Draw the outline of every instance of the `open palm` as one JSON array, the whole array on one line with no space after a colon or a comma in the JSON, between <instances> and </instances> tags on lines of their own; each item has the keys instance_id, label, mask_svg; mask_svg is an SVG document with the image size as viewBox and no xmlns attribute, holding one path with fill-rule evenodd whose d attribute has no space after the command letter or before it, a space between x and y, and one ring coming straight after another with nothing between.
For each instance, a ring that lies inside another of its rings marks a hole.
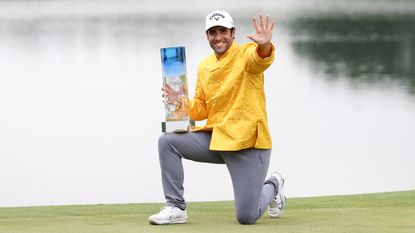
<instances>
[{"instance_id":1,"label":"open palm","mask_svg":"<svg viewBox=\"0 0 415 233\"><path fill-rule=\"evenodd\" d=\"M265 21L265 25L264 22L264 18L262 14L260 14L259 17L259 24L255 16L252 19L252 23L255 29L256 33L257 34L247 35L248 38L255 42L259 45L265 45L270 43L271 41L272 35L272 31L275 24L275 20L272 20L271 24L270 22L270 17L266 14Z\"/></svg>"}]
</instances>

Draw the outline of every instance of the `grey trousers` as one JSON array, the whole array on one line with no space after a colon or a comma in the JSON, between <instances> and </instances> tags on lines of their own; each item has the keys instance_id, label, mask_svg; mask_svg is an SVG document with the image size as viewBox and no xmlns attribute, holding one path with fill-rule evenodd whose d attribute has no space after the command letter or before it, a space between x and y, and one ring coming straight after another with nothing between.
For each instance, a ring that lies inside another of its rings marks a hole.
<instances>
[{"instance_id":1,"label":"grey trousers","mask_svg":"<svg viewBox=\"0 0 415 233\"><path fill-rule=\"evenodd\" d=\"M260 218L272 201L278 190L278 182L273 176L264 182L269 165L271 150L264 150L252 148L238 151L215 151L209 150L211 136L211 132L189 132L187 133L167 133L160 136L158 143L159 157L164 195L169 206L175 206L182 209L186 209L186 203L183 196L184 192L183 181L184 183L184 173L182 163L182 158L200 162L222 164L226 164L232 180L235 201L236 215L238 221L242 224L253 224Z\"/></svg>"}]
</instances>

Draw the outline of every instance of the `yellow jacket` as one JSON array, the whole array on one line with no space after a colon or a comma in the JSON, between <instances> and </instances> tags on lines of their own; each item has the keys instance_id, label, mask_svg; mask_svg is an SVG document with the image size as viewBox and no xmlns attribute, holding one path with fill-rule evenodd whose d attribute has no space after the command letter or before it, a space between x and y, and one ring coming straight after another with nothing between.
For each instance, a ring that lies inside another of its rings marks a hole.
<instances>
[{"instance_id":1,"label":"yellow jacket","mask_svg":"<svg viewBox=\"0 0 415 233\"><path fill-rule=\"evenodd\" d=\"M263 72L273 63L275 49L272 47L272 56L263 59L257 55L257 43L248 43L241 45L234 42L226 53L219 59L213 54L204 59L198 66L198 76L194 98L189 101L189 114L191 119L199 121L207 119L206 125L197 127L192 131L202 130L207 131L212 130L212 134L210 150L233 151L254 147L261 149L270 149L272 144L268 126L265 103L264 84L264 77Z\"/></svg>"}]
</instances>

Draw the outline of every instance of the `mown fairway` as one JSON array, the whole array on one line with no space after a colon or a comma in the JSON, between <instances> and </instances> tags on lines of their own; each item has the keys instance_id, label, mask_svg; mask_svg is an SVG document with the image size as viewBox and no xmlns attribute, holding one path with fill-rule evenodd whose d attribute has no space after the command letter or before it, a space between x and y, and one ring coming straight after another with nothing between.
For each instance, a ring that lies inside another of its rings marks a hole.
<instances>
[{"instance_id":1,"label":"mown fairway","mask_svg":"<svg viewBox=\"0 0 415 233\"><path fill-rule=\"evenodd\" d=\"M211 233L232 232L239 233L248 232L309 233L313 232L320 233L370 233L381 233L385 232L396 233L415 233L415 191L398 192L358 195L303 198L289 198L287 210L281 219L271 219L265 214L256 225L239 225L234 216L233 201L216 202L188 203L189 223L181 225L161 226L149 225L147 221L149 215L158 212L163 205L159 204L86 205L80 206L60 206L13 208L0 208L0 233L66 233L70 232L87 233L109 232L113 233L142 232L148 233L157 232L169 232L192 233L207 232Z\"/></svg>"}]
</instances>

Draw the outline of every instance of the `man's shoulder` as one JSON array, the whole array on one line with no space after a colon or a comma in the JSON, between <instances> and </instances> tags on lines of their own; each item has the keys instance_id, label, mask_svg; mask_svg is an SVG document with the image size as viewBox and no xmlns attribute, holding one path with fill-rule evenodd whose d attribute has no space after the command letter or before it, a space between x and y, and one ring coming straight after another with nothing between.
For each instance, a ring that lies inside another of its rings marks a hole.
<instances>
[{"instance_id":1,"label":"man's shoulder","mask_svg":"<svg viewBox=\"0 0 415 233\"><path fill-rule=\"evenodd\" d=\"M258 45L254 42L245 42L247 43L240 44L236 44L236 45L233 50L234 57L235 56L245 58L246 58L247 54L251 53L256 50L257 46Z\"/></svg>"},{"instance_id":2,"label":"man's shoulder","mask_svg":"<svg viewBox=\"0 0 415 233\"><path fill-rule=\"evenodd\" d=\"M231 53L236 53L245 52L247 49L252 48L256 48L257 44L253 42L248 42L241 44L240 44L236 42L234 42L231 48Z\"/></svg>"},{"instance_id":3,"label":"man's shoulder","mask_svg":"<svg viewBox=\"0 0 415 233\"><path fill-rule=\"evenodd\" d=\"M253 42L247 42L243 44L240 46L240 49L245 51L251 49L256 49L257 45L257 43Z\"/></svg>"}]
</instances>

